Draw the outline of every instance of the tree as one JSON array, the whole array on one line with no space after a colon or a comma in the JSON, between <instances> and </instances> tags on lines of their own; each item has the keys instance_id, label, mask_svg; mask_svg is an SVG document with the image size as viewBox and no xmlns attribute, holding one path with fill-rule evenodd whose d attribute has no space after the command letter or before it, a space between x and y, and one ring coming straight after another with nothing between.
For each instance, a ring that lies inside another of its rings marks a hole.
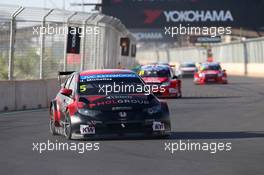
<instances>
[{"instance_id":1,"label":"tree","mask_svg":"<svg viewBox=\"0 0 264 175\"><path fill-rule=\"evenodd\" d=\"M7 80L8 78L8 60L2 56L0 54L0 80Z\"/></svg>"}]
</instances>

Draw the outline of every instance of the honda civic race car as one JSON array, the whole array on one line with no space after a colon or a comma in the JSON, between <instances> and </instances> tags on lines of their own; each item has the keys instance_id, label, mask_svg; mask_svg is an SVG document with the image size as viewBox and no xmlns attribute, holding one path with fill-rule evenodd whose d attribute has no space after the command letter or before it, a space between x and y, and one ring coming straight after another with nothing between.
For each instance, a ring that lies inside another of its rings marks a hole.
<instances>
[{"instance_id":1,"label":"honda civic race car","mask_svg":"<svg viewBox=\"0 0 264 175\"><path fill-rule=\"evenodd\" d=\"M153 64L155 65L150 64L152 65L146 65L141 67L139 74L147 85L149 85L152 87L156 87L151 89L153 89L154 96L155 95L159 97L173 97L177 98L178 97L182 97L181 84L181 80L178 79L174 74L172 67L165 65Z\"/></svg>"},{"instance_id":2,"label":"honda civic race car","mask_svg":"<svg viewBox=\"0 0 264 175\"><path fill-rule=\"evenodd\" d=\"M58 134L64 135L67 139L90 138L104 138L108 136L113 137L123 135L127 136L134 135L157 136L169 136L171 127L167 103L159 100L151 93L145 93L144 89L135 90L127 89L125 91L125 88L141 87L145 85L143 80L135 73L129 70L111 69L105 70L96 70L77 72L72 73L65 81L56 97L51 101L50 108L50 131L53 135ZM66 75L68 72L60 72L60 75Z\"/></svg>"},{"instance_id":3,"label":"honda civic race car","mask_svg":"<svg viewBox=\"0 0 264 175\"><path fill-rule=\"evenodd\" d=\"M215 83L223 84L227 84L228 82L227 78L227 74L225 70L222 70L222 69L219 63L213 63L209 62L211 63L204 63L200 64L200 65L194 75L194 83L197 84Z\"/></svg>"}]
</instances>

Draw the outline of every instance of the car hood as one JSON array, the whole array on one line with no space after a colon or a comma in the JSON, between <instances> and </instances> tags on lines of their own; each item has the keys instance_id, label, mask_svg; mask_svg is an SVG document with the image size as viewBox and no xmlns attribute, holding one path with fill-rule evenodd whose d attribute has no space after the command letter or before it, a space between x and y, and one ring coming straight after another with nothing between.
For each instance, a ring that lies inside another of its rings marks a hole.
<instances>
[{"instance_id":1,"label":"car hood","mask_svg":"<svg viewBox=\"0 0 264 175\"><path fill-rule=\"evenodd\" d=\"M101 96L95 95L85 96L81 96L79 100L85 103L89 109L104 111L126 110L136 110L150 107L151 106L159 104L159 102L152 94L146 95L142 94L132 94L130 95L99 95Z\"/></svg>"},{"instance_id":2,"label":"car hood","mask_svg":"<svg viewBox=\"0 0 264 175\"><path fill-rule=\"evenodd\" d=\"M143 79L145 83L162 83L167 81L170 79L167 77L144 77L141 79Z\"/></svg>"}]
</instances>

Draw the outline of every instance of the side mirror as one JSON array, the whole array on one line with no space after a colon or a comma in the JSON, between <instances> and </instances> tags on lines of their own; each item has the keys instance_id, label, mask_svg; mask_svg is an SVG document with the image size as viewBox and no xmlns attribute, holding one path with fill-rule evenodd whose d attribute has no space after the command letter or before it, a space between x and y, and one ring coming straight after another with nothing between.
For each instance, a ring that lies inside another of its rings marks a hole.
<instances>
[{"instance_id":1,"label":"side mirror","mask_svg":"<svg viewBox=\"0 0 264 175\"><path fill-rule=\"evenodd\" d=\"M70 96L72 94L72 90L70 89L62 88L60 91L60 93L66 96Z\"/></svg>"}]
</instances>

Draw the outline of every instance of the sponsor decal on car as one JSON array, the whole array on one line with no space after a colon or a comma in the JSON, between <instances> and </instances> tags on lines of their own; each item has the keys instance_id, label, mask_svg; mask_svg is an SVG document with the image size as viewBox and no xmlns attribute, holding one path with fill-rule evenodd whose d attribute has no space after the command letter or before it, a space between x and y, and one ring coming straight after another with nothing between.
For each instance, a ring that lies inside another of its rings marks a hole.
<instances>
[{"instance_id":1,"label":"sponsor decal on car","mask_svg":"<svg viewBox=\"0 0 264 175\"><path fill-rule=\"evenodd\" d=\"M113 96L107 96L106 99L132 99L132 96L124 95L117 95Z\"/></svg>"},{"instance_id":2,"label":"sponsor decal on car","mask_svg":"<svg viewBox=\"0 0 264 175\"><path fill-rule=\"evenodd\" d=\"M155 121L155 123L154 121L152 127L153 131L164 131L165 130L165 126L164 123L158 122Z\"/></svg>"},{"instance_id":3,"label":"sponsor decal on car","mask_svg":"<svg viewBox=\"0 0 264 175\"><path fill-rule=\"evenodd\" d=\"M176 88L169 88L169 93L177 93L178 92Z\"/></svg>"},{"instance_id":4,"label":"sponsor decal on car","mask_svg":"<svg viewBox=\"0 0 264 175\"><path fill-rule=\"evenodd\" d=\"M85 134L95 134L95 127L94 126L86 125L80 125L80 133L84 135Z\"/></svg>"},{"instance_id":5,"label":"sponsor decal on car","mask_svg":"<svg viewBox=\"0 0 264 175\"><path fill-rule=\"evenodd\" d=\"M92 81L99 79L110 79L111 81L111 78L137 78L137 75L135 74L98 74L94 75L86 75L80 76L80 81L84 80L88 81L90 80L94 80Z\"/></svg>"},{"instance_id":6,"label":"sponsor decal on car","mask_svg":"<svg viewBox=\"0 0 264 175\"><path fill-rule=\"evenodd\" d=\"M149 101L145 100L128 99L117 99L119 100L114 99L112 100L108 100L97 102L90 104L89 103L90 107L99 106L109 105L118 104L127 104L125 103L132 104L149 104Z\"/></svg>"}]
</instances>

